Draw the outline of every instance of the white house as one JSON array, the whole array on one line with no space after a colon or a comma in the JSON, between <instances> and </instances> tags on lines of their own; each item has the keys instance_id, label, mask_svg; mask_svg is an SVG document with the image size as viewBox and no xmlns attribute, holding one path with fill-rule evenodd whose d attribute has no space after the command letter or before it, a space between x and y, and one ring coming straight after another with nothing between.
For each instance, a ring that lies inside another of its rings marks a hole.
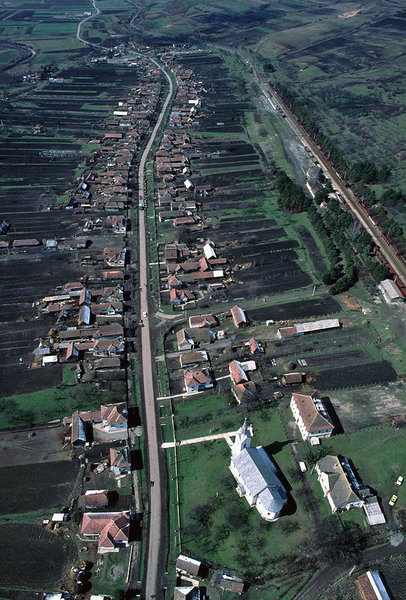
<instances>
[{"instance_id":1,"label":"white house","mask_svg":"<svg viewBox=\"0 0 406 600\"><path fill-rule=\"evenodd\" d=\"M252 426L247 426L246 420L238 431L232 449L232 455L229 467L237 482L237 492L240 496L244 496L250 506L255 506L262 518L268 521L274 521L279 518L281 511L287 500L286 491L277 476L277 469L263 448L250 446L253 433Z\"/></svg>"},{"instance_id":2,"label":"white house","mask_svg":"<svg viewBox=\"0 0 406 600\"><path fill-rule=\"evenodd\" d=\"M311 438L327 438L331 436L334 428L329 418L324 405L318 395L317 391L313 391L308 393L293 393L291 397L290 407L303 439L305 441Z\"/></svg>"},{"instance_id":3,"label":"white house","mask_svg":"<svg viewBox=\"0 0 406 600\"><path fill-rule=\"evenodd\" d=\"M207 369L188 369L184 371L184 375L185 387L188 394L195 393L213 387L213 382Z\"/></svg>"}]
</instances>

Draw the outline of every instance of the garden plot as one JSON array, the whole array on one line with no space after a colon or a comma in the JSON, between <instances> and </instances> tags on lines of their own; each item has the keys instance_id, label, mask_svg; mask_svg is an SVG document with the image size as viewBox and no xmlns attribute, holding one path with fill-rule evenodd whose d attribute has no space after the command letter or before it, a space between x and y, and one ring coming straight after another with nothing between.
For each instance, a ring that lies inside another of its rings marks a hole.
<instances>
[{"instance_id":1,"label":"garden plot","mask_svg":"<svg viewBox=\"0 0 406 600\"><path fill-rule=\"evenodd\" d=\"M388 361L379 361L365 364L355 365L349 365L345 367L332 368L327 371L323 371L317 375L317 385L320 390L329 390L373 385L396 380L398 376L396 372Z\"/></svg>"},{"instance_id":2,"label":"garden plot","mask_svg":"<svg viewBox=\"0 0 406 600\"><path fill-rule=\"evenodd\" d=\"M31 465L36 462L42 464L46 462L57 462L69 460L71 451L70 446L67 446L64 440L66 430L64 426L60 425L55 427L47 427L31 428L28 432L27 430L15 431L4 431L0 432L0 450L2 457L3 467L10 467L18 465Z\"/></svg>"},{"instance_id":3,"label":"garden plot","mask_svg":"<svg viewBox=\"0 0 406 600\"><path fill-rule=\"evenodd\" d=\"M44 530L40 525L24 523L0 524L0 562L2 566L0 573L0 587L6 587L31 589L37 591L38 589L47 590L59 589L63 579L68 575L72 564L78 555L75 543L51 532Z\"/></svg>"},{"instance_id":4,"label":"garden plot","mask_svg":"<svg viewBox=\"0 0 406 600\"><path fill-rule=\"evenodd\" d=\"M76 480L79 470L79 460L69 460L21 465L0 468L0 485L2 490L7 490L7 494L2 494L0 500L0 515L8 515L62 507L66 502Z\"/></svg>"},{"instance_id":5,"label":"garden plot","mask_svg":"<svg viewBox=\"0 0 406 600\"><path fill-rule=\"evenodd\" d=\"M232 248L225 247L222 251L222 256L236 260L247 257L262 257L268 253L272 253L272 257L274 257L276 252L290 250L299 246L298 241L289 239L281 242L273 242L261 244L244 246L244 245L233 246Z\"/></svg>"},{"instance_id":6,"label":"garden plot","mask_svg":"<svg viewBox=\"0 0 406 600\"><path fill-rule=\"evenodd\" d=\"M316 317L340 312L341 308L338 302L330 296L316 298L306 299L296 302L290 302L282 304L278 304L268 307L253 308L248 310L249 318L253 321L261 321L272 320L277 321L291 319L298 319Z\"/></svg>"}]
</instances>

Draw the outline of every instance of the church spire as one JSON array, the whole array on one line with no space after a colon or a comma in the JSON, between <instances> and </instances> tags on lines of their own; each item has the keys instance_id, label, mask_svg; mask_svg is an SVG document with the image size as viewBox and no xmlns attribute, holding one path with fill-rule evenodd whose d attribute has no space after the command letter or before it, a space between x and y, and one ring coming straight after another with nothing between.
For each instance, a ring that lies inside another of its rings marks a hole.
<instances>
[{"instance_id":1,"label":"church spire","mask_svg":"<svg viewBox=\"0 0 406 600\"><path fill-rule=\"evenodd\" d=\"M237 431L234 443L232 447L232 457L238 454L245 448L250 448L251 441L253 434L253 430L252 425L247 426L247 419L245 418L244 422L240 429Z\"/></svg>"}]
</instances>

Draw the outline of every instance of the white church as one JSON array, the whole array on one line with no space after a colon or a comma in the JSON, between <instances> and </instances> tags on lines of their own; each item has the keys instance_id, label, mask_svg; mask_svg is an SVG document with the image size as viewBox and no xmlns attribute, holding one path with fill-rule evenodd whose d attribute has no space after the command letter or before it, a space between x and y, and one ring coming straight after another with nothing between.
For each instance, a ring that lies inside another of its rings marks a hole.
<instances>
[{"instance_id":1,"label":"white church","mask_svg":"<svg viewBox=\"0 0 406 600\"><path fill-rule=\"evenodd\" d=\"M237 433L232 448L231 462L229 467L238 484L236 490L241 497L245 496L249 506L255 506L262 518L268 521L274 521L278 519L283 507L287 501L286 491L277 476L277 469L265 451L262 447L251 447L251 441L253 434L253 427L247 425L246 419Z\"/></svg>"}]
</instances>

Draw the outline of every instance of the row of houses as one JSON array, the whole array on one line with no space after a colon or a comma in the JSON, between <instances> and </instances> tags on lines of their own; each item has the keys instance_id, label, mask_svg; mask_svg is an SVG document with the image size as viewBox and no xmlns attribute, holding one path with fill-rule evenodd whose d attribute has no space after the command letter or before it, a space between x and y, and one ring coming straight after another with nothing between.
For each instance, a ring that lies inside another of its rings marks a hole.
<instances>
[{"instance_id":1,"label":"row of houses","mask_svg":"<svg viewBox=\"0 0 406 600\"><path fill-rule=\"evenodd\" d=\"M38 304L39 314L48 315L56 319L47 337L40 338L39 346L33 351L37 361L41 361L42 365L71 362L78 363L78 375L80 380L83 373L89 371L102 371L108 369L121 369L125 348L123 321L123 299L122 270L117 275L119 281L114 285L106 285L107 281L89 285L80 281L67 283L57 289L54 294L43 298Z\"/></svg>"}]
</instances>

